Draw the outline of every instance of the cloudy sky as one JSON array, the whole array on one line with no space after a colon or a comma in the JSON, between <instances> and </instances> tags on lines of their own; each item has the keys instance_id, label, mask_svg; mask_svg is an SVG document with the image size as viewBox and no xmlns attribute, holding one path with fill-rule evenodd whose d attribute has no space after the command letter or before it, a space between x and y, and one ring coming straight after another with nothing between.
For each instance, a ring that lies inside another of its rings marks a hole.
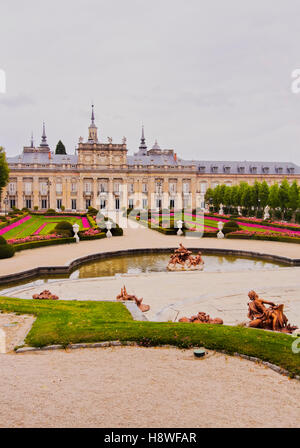
<instances>
[{"instance_id":1,"label":"cloudy sky","mask_svg":"<svg viewBox=\"0 0 300 448\"><path fill-rule=\"evenodd\" d=\"M152 146L156 137L162 148L173 148L182 158L221 160L268 160L291 161L300 164L300 94L291 93L291 72L300 67L300 2L296 0L151 0L47 0L2 0L0 7L0 69L5 70L7 79L7 94L0 94L0 144L6 148L8 155L18 154L24 145L29 143L31 130L39 144L44 119L49 143L54 148L59 138L64 142L69 153L73 153L79 136L87 137L87 129L90 119L90 105L94 102L100 139L106 141L110 135L117 144L125 134L130 154L138 148L142 122L144 123L148 146Z\"/></svg>"}]
</instances>

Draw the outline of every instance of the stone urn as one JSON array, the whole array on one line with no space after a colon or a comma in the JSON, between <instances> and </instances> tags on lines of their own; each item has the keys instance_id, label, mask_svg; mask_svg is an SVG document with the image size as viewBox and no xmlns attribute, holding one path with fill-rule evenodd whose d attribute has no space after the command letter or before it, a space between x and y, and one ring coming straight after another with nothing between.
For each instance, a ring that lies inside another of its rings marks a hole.
<instances>
[{"instance_id":1,"label":"stone urn","mask_svg":"<svg viewBox=\"0 0 300 448\"><path fill-rule=\"evenodd\" d=\"M112 237L111 229L112 227L112 222L110 221L106 221L106 229L107 227L106 237L108 238Z\"/></svg>"},{"instance_id":2,"label":"stone urn","mask_svg":"<svg viewBox=\"0 0 300 448\"><path fill-rule=\"evenodd\" d=\"M218 222L218 226L219 232L217 234L217 238L221 239L224 238L224 235L222 231L224 226L224 223L221 221Z\"/></svg>"},{"instance_id":3,"label":"stone urn","mask_svg":"<svg viewBox=\"0 0 300 448\"><path fill-rule=\"evenodd\" d=\"M183 234L182 228L183 226L183 222L182 220L178 220L177 223L177 229L178 227L177 235L180 236Z\"/></svg>"},{"instance_id":4,"label":"stone urn","mask_svg":"<svg viewBox=\"0 0 300 448\"><path fill-rule=\"evenodd\" d=\"M72 225L74 233L74 238L76 239L76 243L79 243L80 240L78 235L79 229L79 225L76 223Z\"/></svg>"}]
</instances>

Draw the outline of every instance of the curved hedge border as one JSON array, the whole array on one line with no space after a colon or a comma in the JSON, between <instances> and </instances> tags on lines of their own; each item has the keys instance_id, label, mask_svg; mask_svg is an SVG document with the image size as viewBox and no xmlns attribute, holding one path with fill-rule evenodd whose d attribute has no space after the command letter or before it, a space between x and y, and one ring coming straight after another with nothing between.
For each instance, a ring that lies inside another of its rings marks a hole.
<instances>
[{"instance_id":1,"label":"curved hedge border","mask_svg":"<svg viewBox=\"0 0 300 448\"><path fill-rule=\"evenodd\" d=\"M247 235L231 233L228 233L225 237L225 238L234 239L239 239L260 240L267 241L284 242L289 243L300 244L300 238L285 236L287 237L280 237L275 235L269 236L265 235Z\"/></svg>"}]
</instances>

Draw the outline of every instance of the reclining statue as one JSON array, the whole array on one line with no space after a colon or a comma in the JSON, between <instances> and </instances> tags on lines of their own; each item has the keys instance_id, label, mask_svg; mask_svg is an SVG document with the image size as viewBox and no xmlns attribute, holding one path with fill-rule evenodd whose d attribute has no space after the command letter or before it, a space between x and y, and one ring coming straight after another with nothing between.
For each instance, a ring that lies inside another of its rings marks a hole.
<instances>
[{"instance_id":1,"label":"reclining statue","mask_svg":"<svg viewBox=\"0 0 300 448\"><path fill-rule=\"evenodd\" d=\"M215 319L210 318L210 316L203 312L198 312L198 314L197 315L191 316L191 318L184 317L180 319L179 318L179 322L186 322L199 323L204 324L202 323L213 324L223 324L223 320L219 318L213 318Z\"/></svg>"},{"instance_id":2,"label":"reclining statue","mask_svg":"<svg viewBox=\"0 0 300 448\"><path fill-rule=\"evenodd\" d=\"M204 262L200 250L196 256L192 256L192 252L185 248L180 242L179 246L170 257L170 259L167 268L169 270L203 270Z\"/></svg>"},{"instance_id":3,"label":"reclining statue","mask_svg":"<svg viewBox=\"0 0 300 448\"><path fill-rule=\"evenodd\" d=\"M255 291L251 290L248 294L250 301L248 304L248 317L250 320L249 327L255 328L259 328L288 333L291 333L298 328L289 324L286 316L283 312L284 306L283 304L277 305L274 303L263 299L259 297ZM269 307L265 307L265 304L270 305Z\"/></svg>"},{"instance_id":4,"label":"reclining statue","mask_svg":"<svg viewBox=\"0 0 300 448\"><path fill-rule=\"evenodd\" d=\"M150 310L150 306L148 305L142 304L143 298L138 299L135 295L132 295L128 294L126 289L125 284L122 289L121 287L121 293L117 295L116 300L120 300L125 301L130 300L135 301L135 302L138 307L142 312L146 312Z\"/></svg>"}]
</instances>

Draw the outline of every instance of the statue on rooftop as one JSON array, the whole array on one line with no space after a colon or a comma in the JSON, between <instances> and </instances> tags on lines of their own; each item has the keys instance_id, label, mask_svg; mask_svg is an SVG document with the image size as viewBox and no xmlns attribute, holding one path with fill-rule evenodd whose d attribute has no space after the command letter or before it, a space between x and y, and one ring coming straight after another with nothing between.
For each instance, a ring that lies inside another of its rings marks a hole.
<instances>
[{"instance_id":1,"label":"statue on rooftop","mask_svg":"<svg viewBox=\"0 0 300 448\"><path fill-rule=\"evenodd\" d=\"M250 301L248 304L248 317L250 320L249 327L255 328L259 328L282 332L287 333L292 333L298 327L288 324L288 320L286 316L283 312L284 306L283 304L277 305L273 302L268 301L261 298L259 298L258 294L252 289L248 294ZM266 308L265 304L270 305Z\"/></svg>"}]
</instances>

